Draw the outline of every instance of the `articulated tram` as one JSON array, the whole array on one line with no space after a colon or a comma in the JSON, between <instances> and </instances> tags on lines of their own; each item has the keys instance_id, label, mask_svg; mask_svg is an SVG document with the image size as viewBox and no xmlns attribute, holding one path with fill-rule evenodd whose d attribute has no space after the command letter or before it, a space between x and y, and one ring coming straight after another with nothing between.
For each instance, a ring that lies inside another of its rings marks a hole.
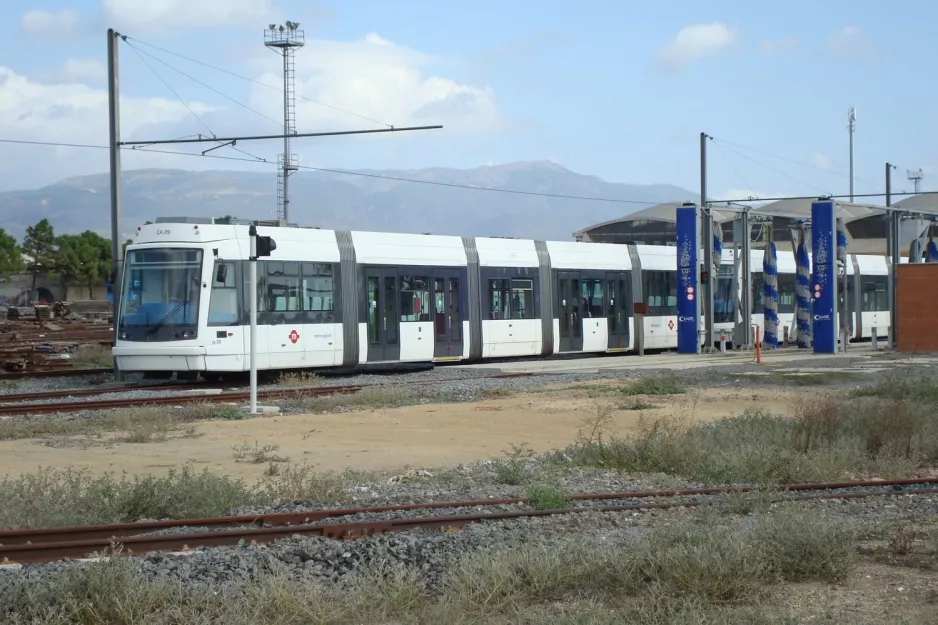
<instances>
[{"instance_id":1,"label":"articulated tram","mask_svg":"<svg viewBox=\"0 0 938 625\"><path fill-rule=\"evenodd\" d=\"M258 262L257 369L347 368L365 364L470 361L509 357L544 357L562 353L632 352L637 348L636 331L641 331L644 349L663 350L677 347L677 288L675 247L626 245L350 231L258 225L258 234L275 238L276 249ZM113 353L121 370L208 377L249 370L249 224L194 218L161 218L138 229L135 242L126 249L121 307ZM847 270L853 338L869 337L873 327L884 336L888 321L885 257L852 256ZM731 329L738 315L739 265L726 250L715 282L715 327ZM795 263L792 253L778 252L780 326L792 327ZM752 255L753 323L761 325L762 263L760 251ZM636 323L633 303L647 305L641 323Z\"/></svg>"}]
</instances>

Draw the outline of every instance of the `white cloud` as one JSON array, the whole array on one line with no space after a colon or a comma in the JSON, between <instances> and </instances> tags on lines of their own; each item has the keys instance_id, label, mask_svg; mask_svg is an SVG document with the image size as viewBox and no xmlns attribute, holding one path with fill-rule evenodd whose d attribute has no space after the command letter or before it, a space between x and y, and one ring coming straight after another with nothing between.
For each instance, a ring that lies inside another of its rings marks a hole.
<instances>
[{"instance_id":1,"label":"white cloud","mask_svg":"<svg viewBox=\"0 0 938 625\"><path fill-rule=\"evenodd\" d=\"M730 47L737 41L737 30L719 22L689 26L680 30L674 39L660 49L657 58L658 66L665 71L671 73L679 72L689 65L707 56L717 53Z\"/></svg>"},{"instance_id":2,"label":"white cloud","mask_svg":"<svg viewBox=\"0 0 938 625\"><path fill-rule=\"evenodd\" d=\"M44 35L61 36L69 34L77 30L81 22L81 17L78 12L70 9L65 9L58 12L43 10L34 10L21 14L19 19L21 32L30 35Z\"/></svg>"},{"instance_id":3,"label":"white cloud","mask_svg":"<svg viewBox=\"0 0 938 625\"><path fill-rule=\"evenodd\" d=\"M832 164L829 157L821 153L815 153L813 157L813 162L816 167L823 170L830 170Z\"/></svg>"},{"instance_id":4,"label":"white cloud","mask_svg":"<svg viewBox=\"0 0 938 625\"><path fill-rule=\"evenodd\" d=\"M263 29L268 23L277 21L280 11L270 0L101 0L102 15L109 25L118 29L125 29L131 34L151 34L183 29L229 28L244 27Z\"/></svg>"},{"instance_id":5,"label":"white cloud","mask_svg":"<svg viewBox=\"0 0 938 625\"><path fill-rule=\"evenodd\" d=\"M107 68L103 61L96 59L87 59L73 58L67 60L64 65L53 69L42 69L35 72L35 77L38 81L46 83L77 83L92 86L102 86L106 84L107 76Z\"/></svg>"},{"instance_id":6,"label":"white cloud","mask_svg":"<svg viewBox=\"0 0 938 625\"><path fill-rule=\"evenodd\" d=\"M424 74L420 68L436 62L433 57L396 44L372 32L359 42L309 41L296 54L297 130L338 129L374 127L375 123L337 110L342 109L381 122L398 126L443 124L445 129L429 132L446 134L489 131L499 128L502 121L492 88L459 83L446 77ZM255 85L248 104L276 120L282 116L282 92ZM260 74L257 81L280 88L282 84L281 62L275 55L257 56L253 65ZM331 108L317 104L311 100L327 103Z\"/></svg>"},{"instance_id":7,"label":"white cloud","mask_svg":"<svg viewBox=\"0 0 938 625\"><path fill-rule=\"evenodd\" d=\"M856 26L848 25L843 28L829 37L827 43L828 51L837 55L855 57L864 57L871 56L875 52L873 40Z\"/></svg>"},{"instance_id":8,"label":"white cloud","mask_svg":"<svg viewBox=\"0 0 938 625\"><path fill-rule=\"evenodd\" d=\"M445 142L457 136L474 138L505 127L491 88L461 83L428 70L436 59L373 34L354 42L310 40L296 55L297 125L298 132L374 128L376 123L336 110L341 109L398 126L442 124L445 129L393 136L386 146L394 146L404 138L426 137ZM0 138L104 145L107 141L107 93L103 86L104 68L95 60L74 59L53 73L54 81L39 73L42 83L0 66ZM26 188L55 182L68 176L107 172L107 150L14 146L0 144L0 189ZM122 135L123 141L178 137L207 131L203 126L155 80L145 93L166 97L130 97L126 90L121 99ZM243 102L274 120L283 119L281 60L260 45L245 66L229 68L273 87L253 86ZM276 123L220 100L207 90L194 93L223 105L215 108L199 103L187 103L217 136L264 134L280 131ZM256 170L258 165L196 158L124 152L124 168L169 167L189 169L238 168ZM364 166L378 166L394 158L376 150L346 142L335 147L349 149L349 155ZM239 143L238 147L276 162L278 142ZM233 91L225 76L203 69L200 78L226 94ZM310 158L323 153L306 147L306 141L294 144L302 165L314 165ZM159 146L155 149L199 152L209 145L195 146ZM243 157L229 149L218 149L213 155ZM327 152L323 166L335 165L335 152ZM440 149L459 149L459 144L445 143ZM309 100L327 103L331 109ZM185 71L194 71L175 61ZM193 91L179 91L187 97Z\"/></svg>"},{"instance_id":9,"label":"white cloud","mask_svg":"<svg viewBox=\"0 0 938 625\"><path fill-rule=\"evenodd\" d=\"M761 51L768 54L778 53L797 48L800 44L800 39L795 35L790 36L774 40L763 41L759 45L760 52Z\"/></svg>"},{"instance_id":10,"label":"white cloud","mask_svg":"<svg viewBox=\"0 0 938 625\"><path fill-rule=\"evenodd\" d=\"M108 136L107 91L75 82L41 84L0 65L0 125L3 139L98 145L106 145ZM62 147L31 147L7 144L0 147L0 188L21 188L54 181L69 176L107 171L109 153L105 150ZM159 98L124 97L121 101L121 123L124 140L144 133L164 136L158 128L176 124L191 115L181 103ZM167 166L174 161L165 156L134 154L131 158L134 167L153 166ZM204 104L190 101L189 105L196 114L206 114L214 109ZM52 180L47 179L51 172L54 176Z\"/></svg>"}]
</instances>

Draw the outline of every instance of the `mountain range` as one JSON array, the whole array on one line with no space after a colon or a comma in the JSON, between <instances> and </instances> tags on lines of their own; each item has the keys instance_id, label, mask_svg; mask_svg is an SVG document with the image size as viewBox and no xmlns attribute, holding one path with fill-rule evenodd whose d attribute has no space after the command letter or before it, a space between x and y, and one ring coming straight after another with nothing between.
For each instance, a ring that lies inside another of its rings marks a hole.
<instances>
[{"instance_id":1,"label":"mountain range","mask_svg":"<svg viewBox=\"0 0 938 625\"><path fill-rule=\"evenodd\" d=\"M360 230L482 236L502 236L569 241L573 232L586 226L619 217L655 203L687 200L696 196L693 192L667 184L639 185L606 182L597 177L575 173L551 161L533 161L464 169L432 168L413 170L359 170L353 174L321 171L300 171L290 176L290 222L301 225ZM231 216L254 219L273 219L277 212L277 184L274 172L204 171L147 169L123 171L122 232L129 233L146 221L161 216ZM36 190L0 192L0 227L21 240L26 228L46 216L59 234L74 233L89 229L110 236L109 179L106 173L69 178ZM515 190L519 194L462 188L466 186ZM557 198L549 195L563 195L620 201ZM620 200L642 201L649 204L627 203Z\"/></svg>"}]
</instances>

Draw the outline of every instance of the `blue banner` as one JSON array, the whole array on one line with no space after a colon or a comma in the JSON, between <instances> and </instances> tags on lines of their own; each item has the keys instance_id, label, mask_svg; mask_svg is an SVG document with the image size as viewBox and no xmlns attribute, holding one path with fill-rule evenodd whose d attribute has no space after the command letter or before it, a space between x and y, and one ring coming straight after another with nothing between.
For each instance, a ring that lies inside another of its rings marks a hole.
<instances>
[{"instance_id":1,"label":"blue banner","mask_svg":"<svg viewBox=\"0 0 938 625\"><path fill-rule=\"evenodd\" d=\"M698 292L699 252L700 240L699 236L700 214L697 206L692 205L676 208L677 299L678 325L678 353L697 354L701 350L698 332L700 319Z\"/></svg>"},{"instance_id":2,"label":"blue banner","mask_svg":"<svg viewBox=\"0 0 938 625\"><path fill-rule=\"evenodd\" d=\"M835 205L832 200L812 202L812 261L813 345L815 353L836 353L837 341L836 309L837 295L837 265Z\"/></svg>"}]
</instances>

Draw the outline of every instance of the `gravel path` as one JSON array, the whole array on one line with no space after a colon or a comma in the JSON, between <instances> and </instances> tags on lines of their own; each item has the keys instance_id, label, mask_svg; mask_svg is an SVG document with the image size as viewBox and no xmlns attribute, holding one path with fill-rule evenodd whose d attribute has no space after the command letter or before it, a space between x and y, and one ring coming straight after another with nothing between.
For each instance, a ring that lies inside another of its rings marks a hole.
<instances>
[{"instance_id":1,"label":"gravel path","mask_svg":"<svg viewBox=\"0 0 938 625\"><path fill-rule=\"evenodd\" d=\"M799 388L798 376L787 371L789 365L771 369L753 364L705 367L679 370L668 369L612 370L593 372L546 373L526 377L494 378L477 370L446 367L396 374L363 373L345 376L297 377L297 382L285 385L265 384L259 386L259 390L331 386L366 386L372 392L387 388L390 394L385 400L392 405L400 405L439 402L457 402L476 401L500 392L517 393L540 389L550 385L575 384L608 379L633 380L661 375L672 375L691 388L737 388L741 386L760 388ZM828 389L852 388L876 382L879 378L870 368L901 366L911 374L934 373L931 365L892 360L887 363L864 357L842 356L809 360L810 368L819 373L807 373L808 377L817 377L826 371L837 372L825 378L823 386ZM18 381L14 384L0 387L0 404L26 403L22 401L3 402L3 394L93 388L106 382L108 376L96 375L73 379L53 378ZM45 404L107 400L144 400L155 397L174 396L178 391L151 389L133 389L128 391L88 396L35 399L28 403ZM303 413L309 410L307 401L285 398L276 400L284 413ZM87 412L53 413L42 416L47 419L95 417L97 412L92 410ZM600 367L618 365L622 357L594 359ZM245 385L223 384L223 392L248 391ZM160 410L185 413L186 409L167 406ZM206 394L205 399L210 402L212 396ZM790 368L800 364L791 363Z\"/></svg>"}]
</instances>

